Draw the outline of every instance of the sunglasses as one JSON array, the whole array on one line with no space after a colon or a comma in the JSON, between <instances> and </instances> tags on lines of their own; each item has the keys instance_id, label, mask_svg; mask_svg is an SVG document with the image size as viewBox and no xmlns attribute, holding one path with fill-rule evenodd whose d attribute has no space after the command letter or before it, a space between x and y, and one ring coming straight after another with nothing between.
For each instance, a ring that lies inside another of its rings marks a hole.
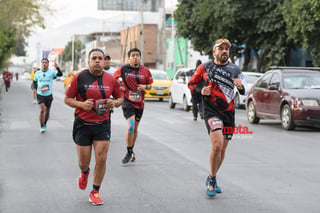
<instances>
[{"instance_id":1,"label":"sunglasses","mask_svg":"<svg viewBox=\"0 0 320 213\"><path fill-rule=\"evenodd\" d=\"M218 40L217 38L216 43L228 42L229 43L231 42L227 39L223 38L219 39Z\"/></svg>"}]
</instances>

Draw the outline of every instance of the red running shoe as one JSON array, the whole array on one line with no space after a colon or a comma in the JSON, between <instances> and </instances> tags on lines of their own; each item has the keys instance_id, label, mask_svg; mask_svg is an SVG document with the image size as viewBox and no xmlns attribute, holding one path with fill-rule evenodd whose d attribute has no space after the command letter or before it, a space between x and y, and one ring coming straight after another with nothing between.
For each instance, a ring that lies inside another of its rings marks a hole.
<instances>
[{"instance_id":1,"label":"red running shoe","mask_svg":"<svg viewBox=\"0 0 320 213\"><path fill-rule=\"evenodd\" d=\"M86 174L81 171L81 172L80 176L78 180L78 184L79 188L83 190L86 189L87 184L88 180L88 177L90 172L90 168L88 168L88 173Z\"/></svg>"},{"instance_id":2,"label":"red running shoe","mask_svg":"<svg viewBox=\"0 0 320 213\"><path fill-rule=\"evenodd\" d=\"M89 202L93 205L103 205L103 201L100 199L99 192L96 190L94 190L90 192L89 197Z\"/></svg>"}]
</instances>

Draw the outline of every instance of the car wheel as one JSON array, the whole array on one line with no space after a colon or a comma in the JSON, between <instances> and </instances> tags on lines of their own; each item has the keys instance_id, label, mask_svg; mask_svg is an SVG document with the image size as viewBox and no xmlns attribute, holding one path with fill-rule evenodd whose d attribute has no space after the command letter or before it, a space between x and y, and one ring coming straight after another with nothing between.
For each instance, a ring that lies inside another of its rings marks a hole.
<instances>
[{"instance_id":1,"label":"car wheel","mask_svg":"<svg viewBox=\"0 0 320 213\"><path fill-rule=\"evenodd\" d=\"M189 111L190 109L190 105L189 107L187 101L186 96L184 96L183 101L183 107L184 105L183 109L186 111Z\"/></svg>"},{"instance_id":2,"label":"car wheel","mask_svg":"<svg viewBox=\"0 0 320 213\"><path fill-rule=\"evenodd\" d=\"M249 122L255 124L259 123L260 118L258 116L257 118L255 107L253 101L250 101L248 105L247 114L247 118Z\"/></svg>"},{"instance_id":3,"label":"car wheel","mask_svg":"<svg viewBox=\"0 0 320 213\"><path fill-rule=\"evenodd\" d=\"M281 123L283 128L287 130L293 130L295 127L293 120L292 115L290 108L291 107L287 104L283 106L281 110Z\"/></svg>"},{"instance_id":4,"label":"car wheel","mask_svg":"<svg viewBox=\"0 0 320 213\"><path fill-rule=\"evenodd\" d=\"M236 93L234 101L234 104L235 108L239 109L240 107L240 98L238 93Z\"/></svg>"},{"instance_id":5,"label":"car wheel","mask_svg":"<svg viewBox=\"0 0 320 213\"><path fill-rule=\"evenodd\" d=\"M162 102L163 100L163 98L159 98L159 101Z\"/></svg>"},{"instance_id":6,"label":"car wheel","mask_svg":"<svg viewBox=\"0 0 320 213\"><path fill-rule=\"evenodd\" d=\"M176 104L173 102L172 97L170 94L169 101L169 108L174 109Z\"/></svg>"}]
</instances>

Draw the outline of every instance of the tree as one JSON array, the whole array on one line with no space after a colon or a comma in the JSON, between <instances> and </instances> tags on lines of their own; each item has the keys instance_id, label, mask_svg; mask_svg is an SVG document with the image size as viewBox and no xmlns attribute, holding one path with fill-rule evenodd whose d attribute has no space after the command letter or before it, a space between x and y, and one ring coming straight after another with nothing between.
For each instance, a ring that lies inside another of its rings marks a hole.
<instances>
[{"instance_id":1,"label":"tree","mask_svg":"<svg viewBox=\"0 0 320 213\"><path fill-rule=\"evenodd\" d=\"M286 27L288 37L296 43L301 45L305 50L311 50L311 54L313 57L313 64L316 66L320 66L320 39L319 41L320 33L320 4L319 0L285 0L282 8L285 20L287 24L287 29Z\"/></svg>"},{"instance_id":2,"label":"tree","mask_svg":"<svg viewBox=\"0 0 320 213\"><path fill-rule=\"evenodd\" d=\"M74 62L73 66L75 70L78 70L79 68L79 61L81 57L81 51L84 47L84 46L80 40L75 40L74 43ZM69 41L65 47L62 56L62 60L64 63L71 62L72 60L72 41Z\"/></svg>"},{"instance_id":3,"label":"tree","mask_svg":"<svg viewBox=\"0 0 320 213\"><path fill-rule=\"evenodd\" d=\"M46 1L36 0L0 0L1 13L0 14L0 45L1 49L0 54L0 67L3 67L6 62L11 56L12 54L16 53L18 56L25 55L26 38L30 36L33 27L38 26L44 29L44 19L42 15L41 16L41 11L46 12L52 12L47 5Z\"/></svg>"},{"instance_id":4,"label":"tree","mask_svg":"<svg viewBox=\"0 0 320 213\"><path fill-rule=\"evenodd\" d=\"M178 7L175 13L175 18L178 22L177 27L180 34L185 37L191 40L196 50L202 51L211 56L212 54L212 43L215 39L224 37L230 39L232 43L237 43L236 48L240 45L245 45L245 55L249 56L252 49L257 59L257 70L260 71L271 65L279 65L284 64L288 49L293 45L287 40L286 31L286 24L283 19L281 7L284 0L271 0L267 1L263 0L199 0L195 1L191 0L180 0ZM239 54L240 49L232 52L231 58ZM245 60L245 68L248 64L248 60Z\"/></svg>"}]
</instances>

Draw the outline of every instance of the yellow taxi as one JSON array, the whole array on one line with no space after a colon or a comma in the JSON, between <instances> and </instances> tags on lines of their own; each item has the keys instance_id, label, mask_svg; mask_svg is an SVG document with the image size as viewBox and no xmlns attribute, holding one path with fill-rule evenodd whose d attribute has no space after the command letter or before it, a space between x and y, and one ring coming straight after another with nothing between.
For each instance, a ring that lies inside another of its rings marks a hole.
<instances>
[{"instance_id":1,"label":"yellow taxi","mask_svg":"<svg viewBox=\"0 0 320 213\"><path fill-rule=\"evenodd\" d=\"M145 97L146 99L151 98L156 98L160 100L161 101L165 98L169 98L169 93L171 85L171 81L169 75L164 71L160 70L156 70L150 69L150 70L153 80L152 88L150 90L146 90L145 93Z\"/></svg>"},{"instance_id":2,"label":"yellow taxi","mask_svg":"<svg viewBox=\"0 0 320 213\"><path fill-rule=\"evenodd\" d=\"M81 70L73 70L75 71L70 71L67 75L64 80L64 88L67 89L70 85L72 79L76 73L80 71Z\"/></svg>"}]
</instances>

